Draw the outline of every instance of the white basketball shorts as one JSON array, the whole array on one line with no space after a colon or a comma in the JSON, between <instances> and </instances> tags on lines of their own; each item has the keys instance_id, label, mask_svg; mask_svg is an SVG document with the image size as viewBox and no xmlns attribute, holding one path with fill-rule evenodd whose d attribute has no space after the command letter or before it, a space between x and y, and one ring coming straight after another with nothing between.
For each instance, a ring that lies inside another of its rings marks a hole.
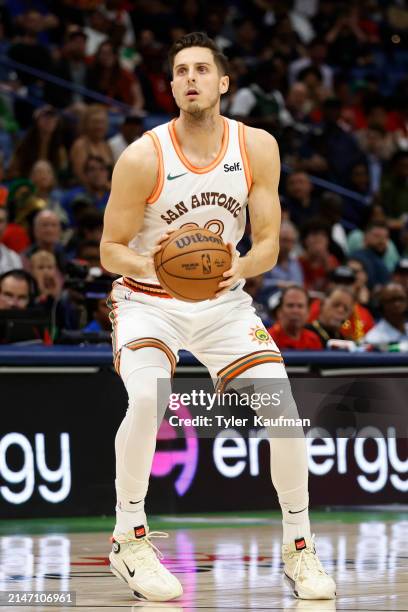
<instances>
[{"instance_id":1,"label":"white basketball shorts","mask_svg":"<svg viewBox=\"0 0 408 612\"><path fill-rule=\"evenodd\" d=\"M287 378L286 370L279 350L252 306L252 299L243 289L243 282L219 298L193 303L181 301L170 297L159 286L122 278L114 282L112 291L108 301L113 330L112 337L115 368L120 373L120 350L125 347L135 350L145 347L155 347L165 352L169 361L169 372L173 373L177 363L179 349L189 350L208 369L212 379L222 379L225 383L257 365L264 364L273 364L274 368L268 368L268 375L278 378Z\"/></svg>"}]
</instances>

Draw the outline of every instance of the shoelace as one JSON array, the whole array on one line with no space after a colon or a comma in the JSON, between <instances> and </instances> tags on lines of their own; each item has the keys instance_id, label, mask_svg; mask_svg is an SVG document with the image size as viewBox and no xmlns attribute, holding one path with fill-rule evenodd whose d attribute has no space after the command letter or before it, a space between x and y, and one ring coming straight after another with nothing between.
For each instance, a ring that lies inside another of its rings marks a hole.
<instances>
[{"instance_id":1,"label":"shoelace","mask_svg":"<svg viewBox=\"0 0 408 612\"><path fill-rule=\"evenodd\" d=\"M314 542L315 538L314 533L311 538L313 548L308 547L303 549L300 553L294 551L291 556L294 554L299 555L295 568L293 578L295 580L299 577L302 565L302 563L305 565L307 570L317 570L322 573L326 573L323 568L315 552L315 546Z\"/></svg>"},{"instance_id":2,"label":"shoelace","mask_svg":"<svg viewBox=\"0 0 408 612\"><path fill-rule=\"evenodd\" d=\"M148 533L143 539L130 542L129 545L130 550L138 559L142 559L150 569L156 569L159 561L165 557L158 548L151 542L151 538L169 538L169 533L157 531L153 531Z\"/></svg>"}]
</instances>

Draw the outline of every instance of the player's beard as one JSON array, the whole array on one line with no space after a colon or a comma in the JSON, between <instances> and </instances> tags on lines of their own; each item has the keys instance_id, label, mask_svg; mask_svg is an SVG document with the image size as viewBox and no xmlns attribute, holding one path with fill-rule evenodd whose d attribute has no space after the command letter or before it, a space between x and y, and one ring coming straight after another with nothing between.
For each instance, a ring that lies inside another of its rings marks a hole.
<instances>
[{"instance_id":1,"label":"player's beard","mask_svg":"<svg viewBox=\"0 0 408 612\"><path fill-rule=\"evenodd\" d=\"M219 103L220 97L218 93L205 105L197 101L192 102L185 106L187 107L180 109L189 117L192 122L199 123L205 122L208 118L212 117Z\"/></svg>"}]
</instances>

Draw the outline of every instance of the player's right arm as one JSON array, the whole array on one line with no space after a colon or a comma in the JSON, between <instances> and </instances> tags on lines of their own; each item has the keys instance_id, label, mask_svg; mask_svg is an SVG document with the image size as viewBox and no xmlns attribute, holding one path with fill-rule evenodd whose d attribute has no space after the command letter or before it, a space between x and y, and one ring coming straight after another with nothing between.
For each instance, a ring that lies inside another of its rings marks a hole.
<instances>
[{"instance_id":1,"label":"player's right arm","mask_svg":"<svg viewBox=\"0 0 408 612\"><path fill-rule=\"evenodd\" d=\"M128 247L130 240L136 236L143 226L145 205L156 185L158 170L158 161L152 140L149 135L145 135L126 149L119 159L113 171L111 191L104 217L104 228L101 243L101 262L103 267L110 272L125 276L137 278L149 277L155 274L152 256L139 254Z\"/></svg>"}]
</instances>

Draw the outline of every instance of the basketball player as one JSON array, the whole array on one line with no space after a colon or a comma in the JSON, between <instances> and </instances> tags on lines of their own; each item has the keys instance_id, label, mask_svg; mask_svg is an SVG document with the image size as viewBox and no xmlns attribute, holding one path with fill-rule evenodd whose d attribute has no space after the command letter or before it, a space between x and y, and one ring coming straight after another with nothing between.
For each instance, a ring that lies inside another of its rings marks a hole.
<instances>
[{"instance_id":1,"label":"basketball player","mask_svg":"<svg viewBox=\"0 0 408 612\"><path fill-rule=\"evenodd\" d=\"M172 600L183 594L181 583L160 562L160 553L151 541L156 533L149 532L144 507L159 424L157 414L164 413L164 407L157 405L157 379L168 380L168 393L180 348L189 349L208 369L212 378L227 381L249 378L279 383L287 377L280 353L251 306L251 298L243 290L244 279L264 273L277 263L280 220L278 190L280 167L277 143L271 135L259 129L247 128L220 115L220 96L228 91L227 62L213 41L201 32L182 36L171 48L169 58L172 71L172 92L181 113L178 118L147 133L125 150L114 168L111 193L106 210L101 250L102 264L108 270L122 276L114 285L111 297L115 366L125 385L129 396L129 408L116 436L116 523L110 560L113 573L127 583L137 598L152 601ZM308 599L331 599L335 597L335 584L322 567L314 549L308 514L308 471L304 436L270 439L272 480L277 492L283 515L283 569L296 597ZM170 232L188 224L213 230L220 235L234 254L231 270L225 272L216 299L190 303L171 298L158 283L151 254L158 251ZM234 247L242 236L245 224L245 207L248 202L253 244L246 256L238 258ZM294 407L292 395L286 399Z\"/></svg>"}]
</instances>

